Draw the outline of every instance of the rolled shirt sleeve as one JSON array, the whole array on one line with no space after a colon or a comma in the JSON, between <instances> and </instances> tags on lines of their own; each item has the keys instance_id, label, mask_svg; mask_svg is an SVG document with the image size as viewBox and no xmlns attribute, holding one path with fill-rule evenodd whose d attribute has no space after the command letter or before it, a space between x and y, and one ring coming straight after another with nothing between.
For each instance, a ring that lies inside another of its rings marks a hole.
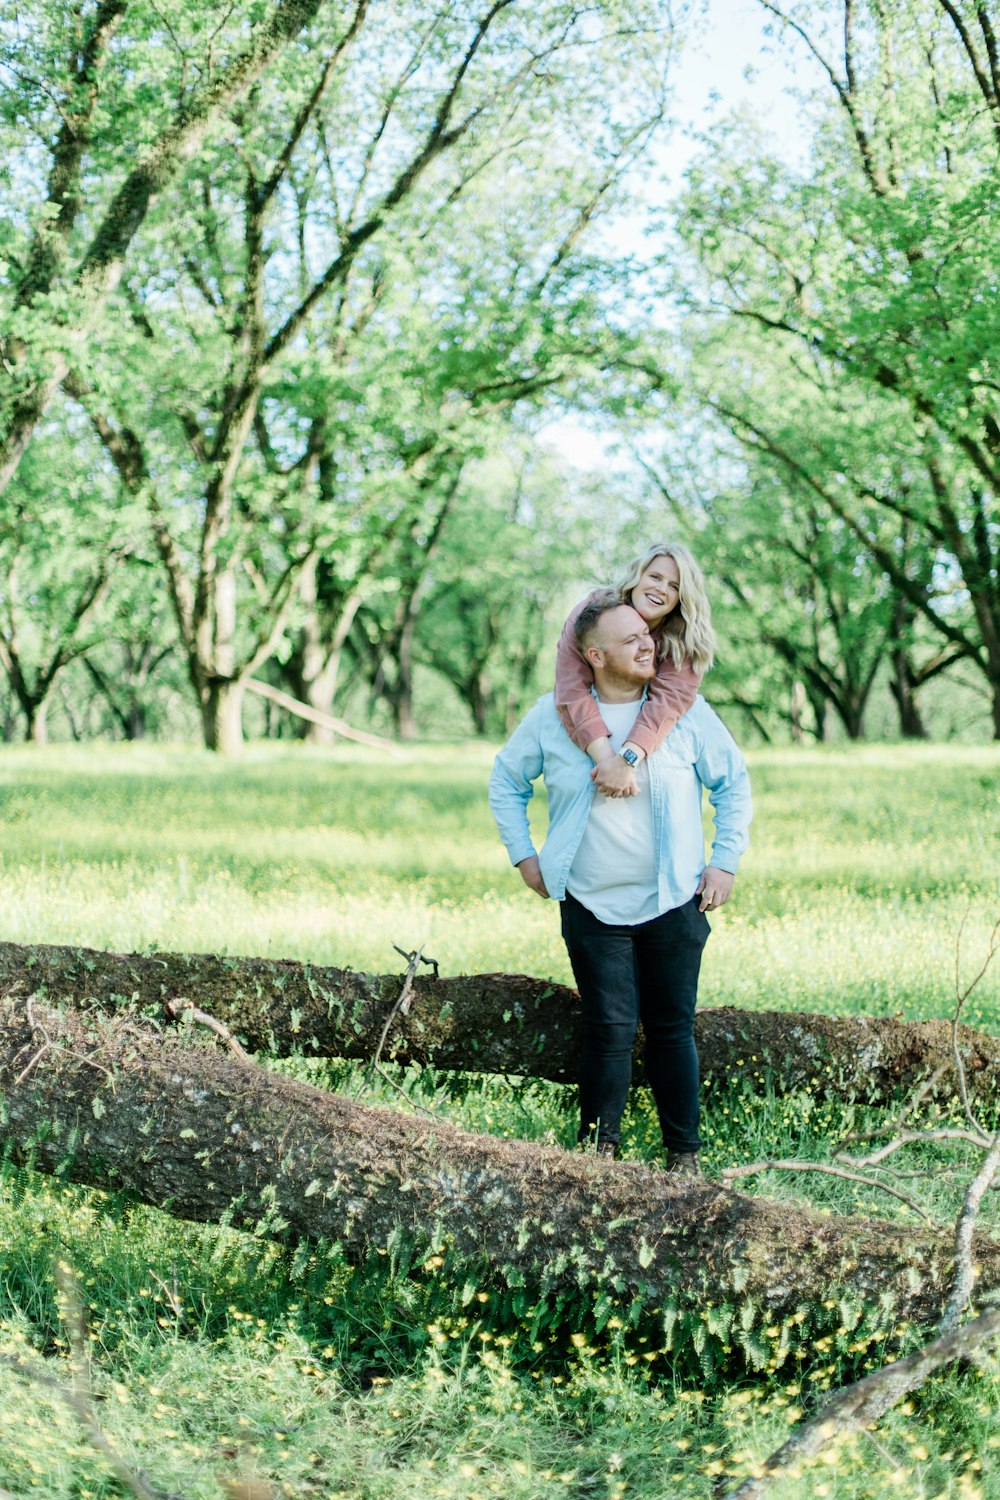
<instances>
[{"instance_id":1,"label":"rolled shirt sleeve","mask_svg":"<svg viewBox=\"0 0 1000 1500\"><path fill-rule=\"evenodd\" d=\"M709 863L714 867L736 875L741 855L749 844L749 829L753 813L749 774L743 757L728 731L714 712L704 705L707 718L700 750L695 761L696 774L707 790L714 814L714 839Z\"/></svg>"},{"instance_id":2,"label":"rolled shirt sleeve","mask_svg":"<svg viewBox=\"0 0 1000 1500\"><path fill-rule=\"evenodd\" d=\"M501 839L508 851L512 864L516 865L536 852L531 838L528 816L528 806L534 794L534 782L543 772L543 754L540 735L540 705L536 704L522 721L495 760L488 787L488 799Z\"/></svg>"}]
</instances>

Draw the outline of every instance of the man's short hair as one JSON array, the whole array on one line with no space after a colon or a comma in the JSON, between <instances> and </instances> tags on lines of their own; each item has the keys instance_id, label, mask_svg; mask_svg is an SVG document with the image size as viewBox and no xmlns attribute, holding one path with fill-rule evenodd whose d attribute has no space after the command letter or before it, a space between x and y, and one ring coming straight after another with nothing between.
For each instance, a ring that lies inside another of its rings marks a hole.
<instances>
[{"instance_id":1,"label":"man's short hair","mask_svg":"<svg viewBox=\"0 0 1000 1500\"><path fill-rule=\"evenodd\" d=\"M591 637L603 615L612 609L620 607L623 603L621 596L614 589L606 588L597 592L582 609L575 622L574 631L577 645L581 652L585 651Z\"/></svg>"}]
</instances>

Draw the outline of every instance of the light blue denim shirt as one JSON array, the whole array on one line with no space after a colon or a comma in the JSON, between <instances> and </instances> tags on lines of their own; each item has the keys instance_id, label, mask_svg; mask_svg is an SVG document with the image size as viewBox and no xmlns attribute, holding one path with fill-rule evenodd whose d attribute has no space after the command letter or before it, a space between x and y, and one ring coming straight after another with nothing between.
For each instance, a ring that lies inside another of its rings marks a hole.
<instances>
[{"instance_id":1,"label":"light blue denim shirt","mask_svg":"<svg viewBox=\"0 0 1000 1500\"><path fill-rule=\"evenodd\" d=\"M743 757L718 716L700 696L648 761L661 912L673 909L690 901L706 863L701 808L704 786L714 810L715 832L710 864L734 874L747 843L752 811L749 779ZM536 779L543 775L549 802L549 825L539 857L541 873L551 899L564 899L567 876L583 834L595 792L590 758L574 745L559 720L551 692L538 700L498 755L490 777L489 802L502 839L515 866L534 853L527 812Z\"/></svg>"}]
</instances>

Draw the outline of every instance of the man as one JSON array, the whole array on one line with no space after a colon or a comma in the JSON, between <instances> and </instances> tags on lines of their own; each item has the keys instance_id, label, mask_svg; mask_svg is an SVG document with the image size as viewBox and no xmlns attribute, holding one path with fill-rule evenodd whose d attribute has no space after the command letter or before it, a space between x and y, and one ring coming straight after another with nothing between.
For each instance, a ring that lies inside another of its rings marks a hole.
<instances>
[{"instance_id":1,"label":"man","mask_svg":"<svg viewBox=\"0 0 1000 1500\"><path fill-rule=\"evenodd\" d=\"M580 1143L593 1143L601 1154L615 1156L631 1074L632 1050L640 1017L645 1035L645 1070L654 1095L670 1171L700 1176L699 1075L693 1028L701 954L710 929L705 913L721 907L729 897L752 815L749 782L743 758L722 723L700 696L657 750L637 767L638 796L615 799L595 796L589 759L565 734L549 693L530 711L496 759L489 787L490 805L513 864L532 891L562 902L562 931L582 1000L583 1038L580 1071ZM576 623L578 644L594 671L595 695L617 751L626 740L656 667L653 642L640 615L609 590L586 607ZM549 828L540 854L531 843L527 811L536 778L543 776L549 799ZM707 787L716 817L712 861L706 868L701 813L702 787Z\"/></svg>"}]
</instances>

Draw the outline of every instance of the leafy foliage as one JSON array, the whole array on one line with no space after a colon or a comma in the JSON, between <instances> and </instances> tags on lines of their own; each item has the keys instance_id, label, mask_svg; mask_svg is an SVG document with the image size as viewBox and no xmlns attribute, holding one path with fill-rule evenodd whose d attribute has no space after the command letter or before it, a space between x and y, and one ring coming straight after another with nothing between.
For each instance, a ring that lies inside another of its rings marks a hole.
<instances>
[{"instance_id":1,"label":"leafy foliage","mask_svg":"<svg viewBox=\"0 0 1000 1500\"><path fill-rule=\"evenodd\" d=\"M676 223L691 266L684 282L688 362L684 380L700 417L711 421L720 491L695 519L700 543L762 645L778 653L786 683L801 682L813 706L813 728L821 737L829 707L852 736L861 732L865 703L880 657L889 665L903 733L922 733L916 690L949 667L962 662L1000 713L996 585L1000 478L996 400L996 299L997 98L987 63L993 36L985 10L912 0L899 6L768 5L783 46L813 54L824 77L809 162L793 167L769 152L747 120L722 123L690 177ZM668 459L666 488L677 490L677 461Z\"/></svg>"}]
</instances>

